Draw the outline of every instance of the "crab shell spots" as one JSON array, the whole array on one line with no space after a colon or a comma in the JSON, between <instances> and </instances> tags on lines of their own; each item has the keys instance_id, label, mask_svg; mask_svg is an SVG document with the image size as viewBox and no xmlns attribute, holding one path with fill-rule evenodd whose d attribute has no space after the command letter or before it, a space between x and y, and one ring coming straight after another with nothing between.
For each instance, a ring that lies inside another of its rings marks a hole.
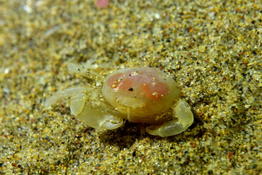
<instances>
[{"instance_id":1,"label":"crab shell spots","mask_svg":"<svg viewBox=\"0 0 262 175\"><path fill-rule=\"evenodd\" d=\"M132 122L145 123L160 123L163 119L158 115L168 110L174 103L178 98L180 92L174 80L159 70L154 68L131 68L117 71L108 76L105 81L102 90L102 92L106 100L118 111L124 115L122 116Z\"/></svg>"}]
</instances>

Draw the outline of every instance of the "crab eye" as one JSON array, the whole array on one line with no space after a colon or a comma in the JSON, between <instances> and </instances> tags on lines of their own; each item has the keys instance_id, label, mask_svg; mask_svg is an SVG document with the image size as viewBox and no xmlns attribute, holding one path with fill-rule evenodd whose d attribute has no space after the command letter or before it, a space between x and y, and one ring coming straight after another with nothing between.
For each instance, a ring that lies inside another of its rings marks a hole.
<instances>
[{"instance_id":1,"label":"crab eye","mask_svg":"<svg viewBox=\"0 0 262 175\"><path fill-rule=\"evenodd\" d=\"M132 91L131 92L135 90L131 87L128 89L128 91Z\"/></svg>"}]
</instances>

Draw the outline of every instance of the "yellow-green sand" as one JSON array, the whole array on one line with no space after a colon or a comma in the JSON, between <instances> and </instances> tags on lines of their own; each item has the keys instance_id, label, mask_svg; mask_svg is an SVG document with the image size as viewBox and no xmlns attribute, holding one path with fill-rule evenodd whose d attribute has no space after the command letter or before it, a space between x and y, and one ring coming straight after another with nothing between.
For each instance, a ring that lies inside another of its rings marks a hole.
<instances>
[{"instance_id":1,"label":"yellow-green sand","mask_svg":"<svg viewBox=\"0 0 262 175\"><path fill-rule=\"evenodd\" d=\"M158 0L154 1L130 0L110 0L108 8L96 8L94 0L0 0L0 174L136 174L140 175L149 174L216 174L257 175L262 171L261 128L262 48L262 2L258 0L231 0L227 1L209 0L190 1L182 0ZM47 97L51 96L55 91L74 86L83 85L99 88L107 74L121 68L140 66L156 67L172 76L181 86L184 99L190 104L196 121L187 131L174 137L162 138L151 136L145 133L145 126L130 123L126 123L124 127L111 132L99 133L74 118L71 114L66 100L50 109L45 109L43 105ZM85 76L70 74L67 69L68 63L84 63L90 61L92 68L88 70ZM93 69L96 65L99 69Z\"/></svg>"}]
</instances>

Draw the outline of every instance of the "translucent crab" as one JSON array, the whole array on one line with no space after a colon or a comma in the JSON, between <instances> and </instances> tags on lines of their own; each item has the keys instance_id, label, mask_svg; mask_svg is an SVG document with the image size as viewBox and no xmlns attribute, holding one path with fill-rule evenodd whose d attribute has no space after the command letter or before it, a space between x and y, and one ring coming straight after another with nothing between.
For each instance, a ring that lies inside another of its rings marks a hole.
<instances>
[{"instance_id":1,"label":"translucent crab","mask_svg":"<svg viewBox=\"0 0 262 175\"><path fill-rule=\"evenodd\" d=\"M163 72L155 68L143 67L139 68L129 68L116 71L106 77L104 82L102 88L81 87L74 87L56 92L54 95L47 99L45 105L50 106L63 99L69 99L71 114L91 127L101 131L117 129L123 125L126 119L130 122L148 124L149 126L145 129L148 134L164 137L171 136L179 134L185 131L188 127L192 125L194 118L190 108L187 102L180 98L180 90L174 80ZM69 66L69 71L73 72L75 70L80 68L76 65Z\"/></svg>"}]
</instances>

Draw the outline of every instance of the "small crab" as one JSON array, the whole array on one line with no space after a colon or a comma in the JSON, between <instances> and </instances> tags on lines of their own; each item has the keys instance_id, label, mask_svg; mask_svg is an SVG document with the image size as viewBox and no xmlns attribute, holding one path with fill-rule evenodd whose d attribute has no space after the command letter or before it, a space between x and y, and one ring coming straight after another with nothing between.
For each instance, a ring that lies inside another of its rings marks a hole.
<instances>
[{"instance_id":1,"label":"small crab","mask_svg":"<svg viewBox=\"0 0 262 175\"><path fill-rule=\"evenodd\" d=\"M101 89L86 87L75 87L56 92L55 94L46 100L46 106L50 106L62 99L69 97L70 101L70 109L72 114L78 119L85 122L89 126L98 130L112 130L121 127L124 123L124 119L130 122L148 124L149 126L145 129L148 134L164 137L171 136L179 134L185 131L192 124L194 119L190 107L187 102L180 98L180 90L174 80L156 68L143 67L139 68L129 68L116 71L106 77ZM69 66L69 71L76 69L76 65Z\"/></svg>"}]
</instances>

